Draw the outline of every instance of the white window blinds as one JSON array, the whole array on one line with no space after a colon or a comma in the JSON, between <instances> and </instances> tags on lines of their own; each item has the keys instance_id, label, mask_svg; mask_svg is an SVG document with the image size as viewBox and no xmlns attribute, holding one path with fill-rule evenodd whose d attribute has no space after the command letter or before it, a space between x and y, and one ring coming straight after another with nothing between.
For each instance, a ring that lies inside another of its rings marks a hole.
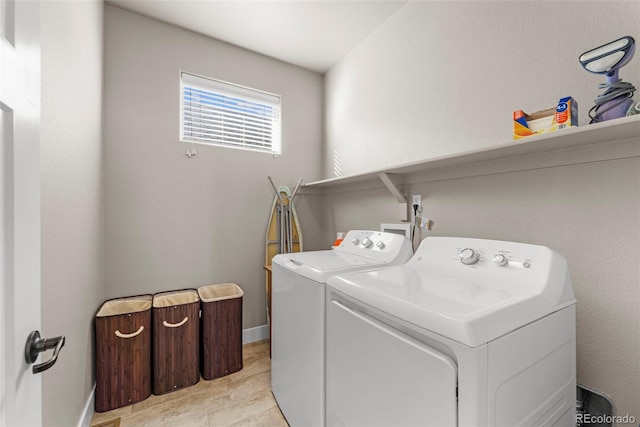
<instances>
[{"instance_id":1,"label":"white window blinds","mask_svg":"<svg viewBox=\"0 0 640 427\"><path fill-rule=\"evenodd\" d=\"M181 141L194 142L279 154L281 153L280 132L280 96L212 79L181 72Z\"/></svg>"}]
</instances>

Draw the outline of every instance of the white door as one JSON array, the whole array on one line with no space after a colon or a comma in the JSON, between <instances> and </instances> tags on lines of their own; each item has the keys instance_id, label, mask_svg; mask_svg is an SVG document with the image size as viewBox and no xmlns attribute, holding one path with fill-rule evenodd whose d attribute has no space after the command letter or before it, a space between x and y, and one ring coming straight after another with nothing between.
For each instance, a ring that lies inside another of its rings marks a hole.
<instances>
[{"instance_id":1,"label":"white door","mask_svg":"<svg viewBox=\"0 0 640 427\"><path fill-rule=\"evenodd\" d=\"M0 0L0 191L3 195L0 216L0 426L42 425L41 402L41 377L32 373L32 367L25 362L25 345L29 332L40 329L40 188L39 161L40 77L39 6L38 1Z\"/></svg>"}]
</instances>

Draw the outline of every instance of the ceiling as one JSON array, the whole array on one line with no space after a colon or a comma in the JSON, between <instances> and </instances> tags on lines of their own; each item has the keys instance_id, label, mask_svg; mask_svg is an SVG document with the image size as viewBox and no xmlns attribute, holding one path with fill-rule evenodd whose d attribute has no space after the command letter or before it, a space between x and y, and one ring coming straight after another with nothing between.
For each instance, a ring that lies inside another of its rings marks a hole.
<instances>
[{"instance_id":1,"label":"ceiling","mask_svg":"<svg viewBox=\"0 0 640 427\"><path fill-rule=\"evenodd\" d=\"M325 72L407 2L407 0L123 0L104 0L109 4L171 24L321 73Z\"/></svg>"}]
</instances>

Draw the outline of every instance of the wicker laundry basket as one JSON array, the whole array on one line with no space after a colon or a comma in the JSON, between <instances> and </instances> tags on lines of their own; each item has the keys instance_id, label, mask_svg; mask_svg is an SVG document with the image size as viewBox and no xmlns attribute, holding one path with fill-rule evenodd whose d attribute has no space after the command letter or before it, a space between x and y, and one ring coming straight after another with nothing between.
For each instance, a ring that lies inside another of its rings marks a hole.
<instances>
[{"instance_id":1,"label":"wicker laundry basket","mask_svg":"<svg viewBox=\"0 0 640 427\"><path fill-rule=\"evenodd\" d=\"M166 393L196 384L200 380L199 369L199 323L200 303L197 291L192 289L154 294L153 302L153 393L157 395Z\"/></svg>"},{"instance_id":2,"label":"wicker laundry basket","mask_svg":"<svg viewBox=\"0 0 640 427\"><path fill-rule=\"evenodd\" d=\"M209 380L227 375L241 370L243 366L242 355L242 309L243 291L236 283L224 283L197 288L202 302L201 337L201 368L202 376L205 380Z\"/></svg>"},{"instance_id":3,"label":"wicker laundry basket","mask_svg":"<svg viewBox=\"0 0 640 427\"><path fill-rule=\"evenodd\" d=\"M152 295L142 295L105 301L96 315L95 321L96 339L96 382L95 411L100 412L108 411L144 400L151 395L151 317Z\"/></svg>"}]
</instances>

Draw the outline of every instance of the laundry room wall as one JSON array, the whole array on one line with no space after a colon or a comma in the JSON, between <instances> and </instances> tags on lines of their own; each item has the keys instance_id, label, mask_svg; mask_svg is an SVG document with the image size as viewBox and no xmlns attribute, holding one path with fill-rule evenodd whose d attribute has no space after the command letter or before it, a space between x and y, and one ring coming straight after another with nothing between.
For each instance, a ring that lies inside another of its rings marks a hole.
<instances>
[{"instance_id":1,"label":"laundry room wall","mask_svg":"<svg viewBox=\"0 0 640 427\"><path fill-rule=\"evenodd\" d=\"M551 2L538 1L532 2L475 1L435 2L410 1L332 68L326 75L326 135L324 176L333 177L336 168L346 175L419 159L490 146L512 139L512 111L521 109L529 113L555 106L561 97L571 96L578 101L581 125L588 124L587 113L605 77L584 71L577 59L581 53L626 35L634 36L640 43L638 2L617 1ZM639 68L640 54L620 72L621 77L640 86Z\"/></svg>"},{"instance_id":2,"label":"laundry room wall","mask_svg":"<svg viewBox=\"0 0 640 427\"><path fill-rule=\"evenodd\" d=\"M265 298L265 234L274 194L266 176L271 176L276 185L288 185L292 190L300 177L309 182L320 177L323 81L320 74L254 53L180 28L107 5L105 9L105 234L105 286L107 298L180 289L233 281L244 289L244 329L266 325ZM282 156L274 157L268 154L202 145L196 145L197 155L189 159L185 154L189 147L179 141L179 74L181 70L282 95ZM300 196L295 201L305 241L313 242L320 231L317 201Z\"/></svg>"},{"instance_id":3,"label":"laundry room wall","mask_svg":"<svg viewBox=\"0 0 640 427\"><path fill-rule=\"evenodd\" d=\"M531 112L553 106L561 96L572 96L579 102L581 126L588 126L587 112L604 78L583 71L577 59L582 52L629 34L640 41L640 2L409 2L326 74L324 178L334 177L337 169L344 175L510 142L513 110ZM439 171L407 176L407 194L421 194L424 214L435 222L432 231L421 235L463 236L524 242L549 246L568 257L577 302L577 382L611 396L618 415L630 414L640 421L640 334L640 280L640 159L636 158L564 163L560 166L510 168L515 160L503 160L478 173L459 173L453 178ZM398 204L385 187L380 185L335 187L323 196L326 234L356 228L378 229L380 222L397 222ZM621 70L621 78L640 86L639 57ZM574 151L563 154L570 159Z\"/></svg>"},{"instance_id":4,"label":"laundry room wall","mask_svg":"<svg viewBox=\"0 0 640 427\"><path fill-rule=\"evenodd\" d=\"M65 335L66 342L54 367L41 374L43 387L42 413L45 426L73 426L81 423L85 405L95 383L94 368L93 315L104 296L103 279L104 265L102 137L103 17L104 6L101 0L79 2L40 2L41 50L41 153L41 264L42 334L46 337Z\"/></svg>"}]
</instances>

